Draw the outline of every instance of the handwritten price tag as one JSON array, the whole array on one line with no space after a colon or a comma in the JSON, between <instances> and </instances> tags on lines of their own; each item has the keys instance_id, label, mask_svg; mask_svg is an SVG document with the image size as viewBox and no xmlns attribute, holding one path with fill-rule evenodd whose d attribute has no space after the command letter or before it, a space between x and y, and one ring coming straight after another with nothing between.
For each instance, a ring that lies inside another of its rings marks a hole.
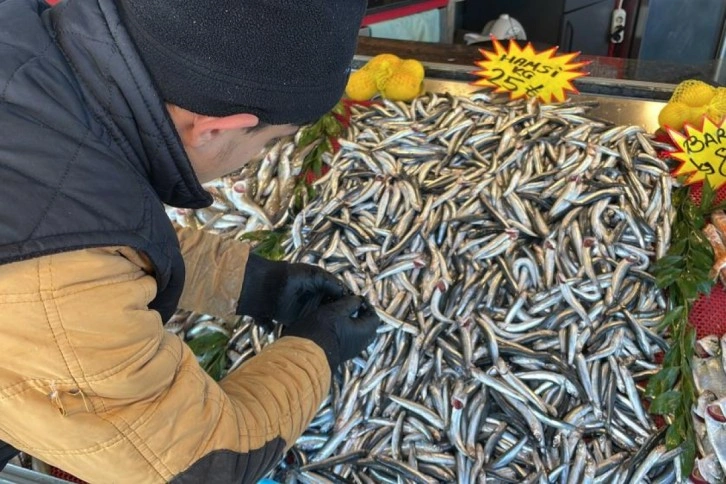
<instances>
[{"instance_id":1,"label":"handwritten price tag","mask_svg":"<svg viewBox=\"0 0 726 484\"><path fill-rule=\"evenodd\" d=\"M685 184L692 184L705 180L716 190L726 183L726 130L724 126L726 118L717 125L708 117L704 117L703 125L701 129L686 123L684 129L686 134L668 128L668 133L679 150L670 154L670 156L682 162L681 166L676 170L675 175L690 175Z\"/></svg>"},{"instance_id":2,"label":"handwritten price tag","mask_svg":"<svg viewBox=\"0 0 726 484\"><path fill-rule=\"evenodd\" d=\"M564 101L567 91L579 93L570 81L588 74L577 70L590 62L571 63L579 53L555 56L556 47L537 53L529 42L523 49L514 41L510 39L508 51L492 36L495 53L480 49L485 59L474 63L483 70L474 72L482 78L473 83L474 85L496 87L495 92L509 92L512 99L527 97L537 97L545 103L550 103L554 99L560 102Z\"/></svg>"}]
</instances>

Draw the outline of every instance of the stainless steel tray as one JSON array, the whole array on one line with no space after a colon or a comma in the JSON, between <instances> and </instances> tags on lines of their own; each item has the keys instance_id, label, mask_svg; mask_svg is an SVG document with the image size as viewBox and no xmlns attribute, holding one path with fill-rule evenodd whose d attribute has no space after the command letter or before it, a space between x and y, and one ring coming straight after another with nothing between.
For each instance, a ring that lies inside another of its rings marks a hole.
<instances>
[{"instance_id":1,"label":"stainless steel tray","mask_svg":"<svg viewBox=\"0 0 726 484\"><path fill-rule=\"evenodd\" d=\"M612 96L577 95L569 96L574 100L582 100L597 101L599 105L590 111L589 115L593 117L603 119L619 125L638 125L650 132L658 130L658 114L666 103L662 101L649 100ZM470 94L482 88L462 81L427 79L424 82L424 86L427 91L440 93L447 92L456 95Z\"/></svg>"},{"instance_id":2,"label":"stainless steel tray","mask_svg":"<svg viewBox=\"0 0 726 484\"><path fill-rule=\"evenodd\" d=\"M9 463L0 473L0 484L67 484L68 481L63 480L28 469L23 468Z\"/></svg>"}]
</instances>

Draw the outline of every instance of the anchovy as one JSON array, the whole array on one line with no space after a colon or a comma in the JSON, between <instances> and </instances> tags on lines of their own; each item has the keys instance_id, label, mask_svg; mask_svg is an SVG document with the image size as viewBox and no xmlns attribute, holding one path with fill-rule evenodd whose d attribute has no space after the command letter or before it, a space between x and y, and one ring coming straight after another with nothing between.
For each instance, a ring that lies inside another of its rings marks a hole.
<instances>
[{"instance_id":1,"label":"anchovy","mask_svg":"<svg viewBox=\"0 0 726 484\"><path fill-rule=\"evenodd\" d=\"M302 210L296 214L289 187L310 148L298 148L299 135L277 144L247 170L209 185L216 202L208 211L169 211L179 223L234 236L251 226L290 230L281 245L286 261L317 265L338 276L353 292L367 297L384 323L371 345L334 375L330 394L306 431L270 475L281 482L608 482L632 475L650 483L679 471L679 453L661 451L664 438L642 405L643 379L660 368L654 357L668 345L655 329L666 313L665 298L651 273L651 265L670 245L672 179L666 164L655 158L656 146L641 127L613 125L587 117L591 104L571 101L546 105L482 93L463 95L427 93L410 102L352 106L350 126L340 140L340 151L323 159L331 169L313 184L315 195L301 194ZM234 335L227 349L229 372L279 337L280 330L267 331L245 317L235 334L235 324L189 314L176 316L172 328L187 339L212 331ZM722 378L708 376L697 384L721 385ZM261 205L264 218L249 202ZM723 432L711 419L710 428Z\"/></svg>"}]
</instances>

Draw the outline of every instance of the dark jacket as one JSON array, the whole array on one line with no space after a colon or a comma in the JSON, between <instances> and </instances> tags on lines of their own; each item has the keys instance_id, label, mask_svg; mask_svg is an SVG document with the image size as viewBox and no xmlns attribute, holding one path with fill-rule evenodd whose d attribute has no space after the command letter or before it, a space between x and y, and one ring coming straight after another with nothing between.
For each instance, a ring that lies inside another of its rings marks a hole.
<instances>
[{"instance_id":1,"label":"dark jacket","mask_svg":"<svg viewBox=\"0 0 726 484\"><path fill-rule=\"evenodd\" d=\"M184 267L175 233L161 202L179 207L198 208L208 206L212 199L199 184L165 108L119 19L111 2L100 2L96 9L84 8L74 1L50 9L41 1L7 0L0 4L3 32L0 42L0 178L4 186L0 194L0 206L19 208L0 211L0 264L76 248L116 245L130 246L148 255L154 267L159 291L151 306L167 319L176 307L183 286Z\"/></svg>"},{"instance_id":2,"label":"dark jacket","mask_svg":"<svg viewBox=\"0 0 726 484\"><path fill-rule=\"evenodd\" d=\"M330 371L323 351L311 341L289 337L278 341L217 385L203 372L188 347L161 327L178 305L184 286L206 295L213 288L225 285L223 306L233 308L242 283L247 247L206 234L185 234L182 248L162 204L198 209L212 202L198 182L164 105L121 22L112 0L69 0L51 9L38 0L0 0L0 226L0 415L0 439L91 482L255 482L308 425L330 384ZM213 306L203 303L186 308L203 311Z\"/></svg>"}]
</instances>

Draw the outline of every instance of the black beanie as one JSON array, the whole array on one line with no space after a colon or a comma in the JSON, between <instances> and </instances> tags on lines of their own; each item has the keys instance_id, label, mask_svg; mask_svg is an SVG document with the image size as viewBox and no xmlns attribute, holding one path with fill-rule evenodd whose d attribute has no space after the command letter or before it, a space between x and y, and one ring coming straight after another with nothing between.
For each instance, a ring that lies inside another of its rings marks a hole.
<instances>
[{"instance_id":1,"label":"black beanie","mask_svg":"<svg viewBox=\"0 0 726 484\"><path fill-rule=\"evenodd\" d=\"M223 116L241 113L255 114L262 122L272 124L302 124L316 120L331 109L341 98L347 81L359 29L367 4L365 0L115 0L121 17L164 100L196 113L211 116Z\"/></svg>"}]
</instances>

